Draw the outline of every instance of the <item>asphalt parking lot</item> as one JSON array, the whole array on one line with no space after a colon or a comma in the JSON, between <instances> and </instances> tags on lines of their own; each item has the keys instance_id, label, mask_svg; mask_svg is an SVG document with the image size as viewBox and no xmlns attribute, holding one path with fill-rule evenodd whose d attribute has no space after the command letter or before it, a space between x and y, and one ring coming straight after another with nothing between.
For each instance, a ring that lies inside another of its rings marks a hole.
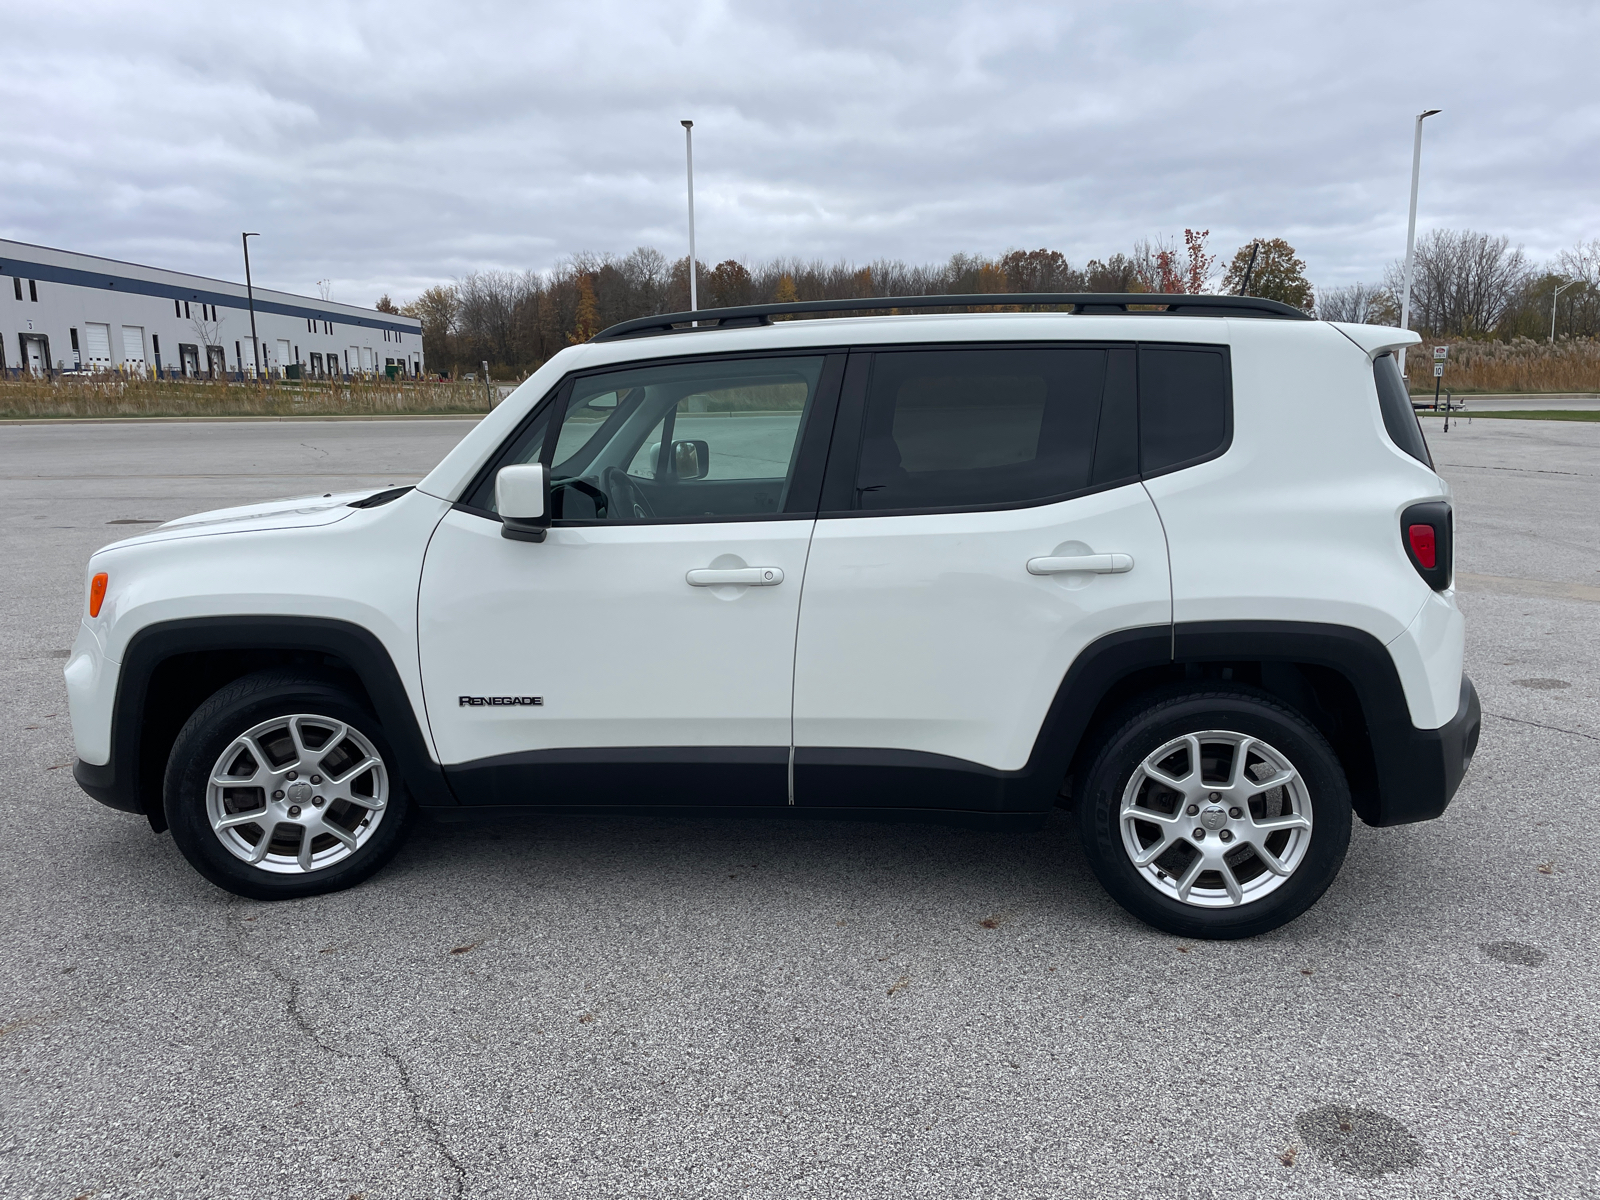
<instances>
[{"instance_id":1,"label":"asphalt parking lot","mask_svg":"<svg viewBox=\"0 0 1600 1200\"><path fill-rule=\"evenodd\" d=\"M1600 423L1428 421L1429 440L1456 493L1461 603L1468 617L1468 663L1487 712L1479 757L1443 820L1385 831L1358 826L1342 875L1318 906L1291 926L1244 944L1185 943L1142 927L1103 896L1062 819L1032 837L839 822L558 817L498 828L424 826L389 869L352 893L269 906L216 891L140 819L104 810L76 789L60 668L74 632L85 558L95 547L152 521L254 499L414 481L470 426L460 421L25 425L1 427L0 716L0 1196L21 1198L689 1196L1577 1197L1600 1194L1600 852L1589 838L1600 809Z\"/></svg>"}]
</instances>

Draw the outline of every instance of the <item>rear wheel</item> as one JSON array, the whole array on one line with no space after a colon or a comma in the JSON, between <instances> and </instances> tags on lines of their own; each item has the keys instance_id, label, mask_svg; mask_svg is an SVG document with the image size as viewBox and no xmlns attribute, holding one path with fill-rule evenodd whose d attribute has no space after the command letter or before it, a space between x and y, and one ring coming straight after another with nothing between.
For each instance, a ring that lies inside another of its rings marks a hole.
<instances>
[{"instance_id":1,"label":"rear wheel","mask_svg":"<svg viewBox=\"0 0 1600 1200\"><path fill-rule=\"evenodd\" d=\"M1350 836L1351 804L1341 765L1323 737L1299 715L1265 694L1190 690L1159 697L1123 716L1088 772L1086 801L1079 806L1080 834L1093 870L1112 896L1130 912L1166 932L1197 938L1243 938L1281 926L1304 912L1330 885L1341 866Z\"/></svg>"},{"instance_id":2,"label":"rear wheel","mask_svg":"<svg viewBox=\"0 0 1600 1200\"><path fill-rule=\"evenodd\" d=\"M332 677L284 668L250 676L223 687L192 715L178 736L169 759L165 783L166 816L175 840L189 861L212 882L236 894L261 899L298 897L339 890L364 880L398 850L410 824L411 804L393 770L393 755L375 717Z\"/></svg>"}]
</instances>

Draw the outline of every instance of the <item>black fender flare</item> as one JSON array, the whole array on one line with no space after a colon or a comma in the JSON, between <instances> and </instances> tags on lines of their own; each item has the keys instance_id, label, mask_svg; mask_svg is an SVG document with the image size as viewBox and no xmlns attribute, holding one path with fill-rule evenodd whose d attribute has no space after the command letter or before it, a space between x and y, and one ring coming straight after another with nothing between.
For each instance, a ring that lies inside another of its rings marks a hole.
<instances>
[{"instance_id":1,"label":"black fender flare","mask_svg":"<svg viewBox=\"0 0 1600 1200\"><path fill-rule=\"evenodd\" d=\"M76 763L73 774L84 791L109 807L150 817L161 828L160 770L141 762L144 726L151 683L159 665L177 655L229 651L303 652L335 658L357 676L395 751L401 776L415 801L423 807L454 807L458 804L439 765L433 759L417 715L387 648L370 630L350 622L325 618L272 615L241 615L181 619L156 623L139 630L131 638L118 675L111 725L111 756L106 765Z\"/></svg>"}]
</instances>

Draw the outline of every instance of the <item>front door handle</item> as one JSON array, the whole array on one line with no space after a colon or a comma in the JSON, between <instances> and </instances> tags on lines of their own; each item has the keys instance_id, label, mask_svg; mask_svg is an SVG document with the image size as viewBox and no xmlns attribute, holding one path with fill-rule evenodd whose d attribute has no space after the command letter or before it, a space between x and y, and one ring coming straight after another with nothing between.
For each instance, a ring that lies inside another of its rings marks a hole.
<instances>
[{"instance_id":1,"label":"front door handle","mask_svg":"<svg viewBox=\"0 0 1600 1200\"><path fill-rule=\"evenodd\" d=\"M1132 569L1134 561L1130 555L1119 553L1109 553L1056 557L1038 557L1027 560L1026 569L1032 575L1048 575L1072 572L1123 573Z\"/></svg>"},{"instance_id":2,"label":"front door handle","mask_svg":"<svg viewBox=\"0 0 1600 1200\"><path fill-rule=\"evenodd\" d=\"M706 568L689 570L686 575L687 584L694 587L737 586L776 586L784 581L784 573L780 567L745 567L743 568L721 569Z\"/></svg>"}]
</instances>

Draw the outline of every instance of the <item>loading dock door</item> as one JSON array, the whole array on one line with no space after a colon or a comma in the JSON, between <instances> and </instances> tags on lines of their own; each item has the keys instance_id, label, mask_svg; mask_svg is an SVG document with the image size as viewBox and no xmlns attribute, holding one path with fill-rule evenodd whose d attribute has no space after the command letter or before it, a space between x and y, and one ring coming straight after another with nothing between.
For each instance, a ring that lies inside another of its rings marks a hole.
<instances>
[{"instance_id":1,"label":"loading dock door","mask_svg":"<svg viewBox=\"0 0 1600 1200\"><path fill-rule=\"evenodd\" d=\"M361 354L361 348L356 346L349 346L346 357L347 370L352 374L357 372L362 369Z\"/></svg>"},{"instance_id":2,"label":"loading dock door","mask_svg":"<svg viewBox=\"0 0 1600 1200\"><path fill-rule=\"evenodd\" d=\"M102 323L87 323L85 329L86 366L91 370L106 370L112 367L110 335L110 325Z\"/></svg>"},{"instance_id":3,"label":"loading dock door","mask_svg":"<svg viewBox=\"0 0 1600 1200\"><path fill-rule=\"evenodd\" d=\"M122 326L123 348L123 362L129 369L143 371L145 367L144 332L143 327Z\"/></svg>"},{"instance_id":4,"label":"loading dock door","mask_svg":"<svg viewBox=\"0 0 1600 1200\"><path fill-rule=\"evenodd\" d=\"M31 374L42 375L49 369L48 345L44 336L24 334L21 337L24 364Z\"/></svg>"},{"instance_id":5,"label":"loading dock door","mask_svg":"<svg viewBox=\"0 0 1600 1200\"><path fill-rule=\"evenodd\" d=\"M226 356L224 346L207 346L209 373L213 378L221 378L227 375Z\"/></svg>"}]
</instances>

